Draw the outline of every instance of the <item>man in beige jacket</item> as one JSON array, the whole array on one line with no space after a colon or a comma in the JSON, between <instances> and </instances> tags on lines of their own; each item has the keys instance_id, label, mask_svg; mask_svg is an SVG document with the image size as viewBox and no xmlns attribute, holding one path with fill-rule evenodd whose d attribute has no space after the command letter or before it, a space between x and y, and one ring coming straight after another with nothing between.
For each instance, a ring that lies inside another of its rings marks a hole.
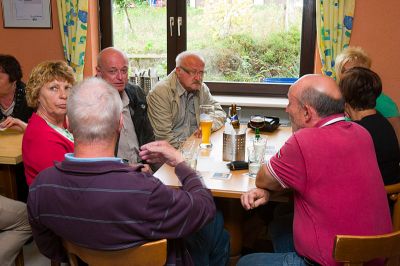
<instances>
[{"instance_id":1,"label":"man in beige jacket","mask_svg":"<svg viewBox=\"0 0 400 266\"><path fill-rule=\"evenodd\" d=\"M147 96L148 110L148 114L157 140L165 140L175 147L178 147L180 141L185 139L194 133L195 135L200 136L199 124L199 106L205 104L214 106L215 112L212 130L214 131L222 127L224 123L226 115L221 106L212 96L209 89L203 81L205 63L203 58L199 54L192 52L186 51L179 54L176 59L176 68L163 80L157 83L155 87Z\"/></svg>"}]
</instances>

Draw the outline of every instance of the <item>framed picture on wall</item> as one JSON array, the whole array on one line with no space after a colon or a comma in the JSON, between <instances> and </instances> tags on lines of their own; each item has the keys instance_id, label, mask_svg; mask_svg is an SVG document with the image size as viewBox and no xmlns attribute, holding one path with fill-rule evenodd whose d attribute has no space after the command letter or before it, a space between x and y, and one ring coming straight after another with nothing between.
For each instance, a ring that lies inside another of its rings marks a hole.
<instances>
[{"instance_id":1,"label":"framed picture on wall","mask_svg":"<svg viewBox=\"0 0 400 266\"><path fill-rule=\"evenodd\" d=\"M3 24L4 28L52 28L51 7L50 0L3 0L2 3L3 20Z\"/></svg>"}]
</instances>

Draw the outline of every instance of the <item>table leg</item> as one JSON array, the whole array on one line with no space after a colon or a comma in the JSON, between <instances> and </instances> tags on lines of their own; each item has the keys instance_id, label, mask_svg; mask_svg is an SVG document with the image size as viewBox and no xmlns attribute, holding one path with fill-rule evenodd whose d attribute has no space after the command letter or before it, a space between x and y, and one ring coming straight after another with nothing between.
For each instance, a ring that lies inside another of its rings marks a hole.
<instances>
[{"instance_id":1,"label":"table leg","mask_svg":"<svg viewBox=\"0 0 400 266\"><path fill-rule=\"evenodd\" d=\"M0 186L2 190L1 191L4 196L13 199L17 200L17 189L15 171L15 166L13 165L8 165L0 164Z\"/></svg>"},{"instance_id":2,"label":"table leg","mask_svg":"<svg viewBox=\"0 0 400 266\"><path fill-rule=\"evenodd\" d=\"M241 204L239 199L221 198L215 198L216 203L218 208L222 213L224 217L224 225L225 229L229 232L230 236L231 253L230 260L230 265L236 265L236 263L239 259L241 254L243 237L243 224L244 210Z\"/></svg>"}]
</instances>

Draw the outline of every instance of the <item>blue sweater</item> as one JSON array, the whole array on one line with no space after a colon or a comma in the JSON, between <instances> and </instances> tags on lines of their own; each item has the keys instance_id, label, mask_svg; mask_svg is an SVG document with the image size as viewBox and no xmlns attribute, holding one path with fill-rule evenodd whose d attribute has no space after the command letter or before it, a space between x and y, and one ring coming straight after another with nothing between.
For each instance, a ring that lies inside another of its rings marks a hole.
<instances>
[{"instance_id":1,"label":"blue sweater","mask_svg":"<svg viewBox=\"0 0 400 266\"><path fill-rule=\"evenodd\" d=\"M40 173L31 186L28 201L28 213L34 238L40 251L49 258L57 261L66 262L67 256L62 245L62 238L82 246L94 249L105 250L115 250L128 248L158 239L168 238L168 253L167 264L186 265L193 265L192 260L183 243L183 238L197 231L214 217L216 210L210 191L204 187L196 172L183 163L179 164L175 170L182 184L182 189L173 189L165 186L155 177L137 171L132 167L116 162L75 162L66 160Z\"/></svg>"}]
</instances>

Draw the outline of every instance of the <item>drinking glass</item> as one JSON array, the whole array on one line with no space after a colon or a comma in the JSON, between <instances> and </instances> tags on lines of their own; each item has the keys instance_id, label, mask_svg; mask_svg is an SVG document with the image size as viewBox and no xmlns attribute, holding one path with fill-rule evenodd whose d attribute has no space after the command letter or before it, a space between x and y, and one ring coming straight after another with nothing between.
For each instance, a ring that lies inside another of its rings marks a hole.
<instances>
[{"instance_id":1,"label":"drinking glass","mask_svg":"<svg viewBox=\"0 0 400 266\"><path fill-rule=\"evenodd\" d=\"M259 115L252 115L250 119L250 124L253 129L255 129L255 138L258 139L260 138L260 128L264 127L265 123L265 118L263 116Z\"/></svg>"},{"instance_id":2,"label":"drinking glass","mask_svg":"<svg viewBox=\"0 0 400 266\"><path fill-rule=\"evenodd\" d=\"M212 105L200 105L200 125L202 133L202 141L200 145L201 148L211 148L212 146L210 139L212 124L213 124L214 110L214 106Z\"/></svg>"},{"instance_id":3,"label":"drinking glass","mask_svg":"<svg viewBox=\"0 0 400 266\"><path fill-rule=\"evenodd\" d=\"M252 115L250 119L250 124L252 127L252 128L256 129L256 128L260 129L260 128L264 127L265 123L265 118L263 116L259 115Z\"/></svg>"},{"instance_id":4,"label":"drinking glass","mask_svg":"<svg viewBox=\"0 0 400 266\"><path fill-rule=\"evenodd\" d=\"M249 176L255 178L263 162L264 152L264 150L261 152L258 150L253 146L249 146L247 150L248 154L248 162L249 172Z\"/></svg>"},{"instance_id":5,"label":"drinking glass","mask_svg":"<svg viewBox=\"0 0 400 266\"><path fill-rule=\"evenodd\" d=\"M197 164L197 162L198 150L194 140L185 140L180 142L179 149L185 161L192 169L196 170Z\"/></svg>"}]
</instances>

